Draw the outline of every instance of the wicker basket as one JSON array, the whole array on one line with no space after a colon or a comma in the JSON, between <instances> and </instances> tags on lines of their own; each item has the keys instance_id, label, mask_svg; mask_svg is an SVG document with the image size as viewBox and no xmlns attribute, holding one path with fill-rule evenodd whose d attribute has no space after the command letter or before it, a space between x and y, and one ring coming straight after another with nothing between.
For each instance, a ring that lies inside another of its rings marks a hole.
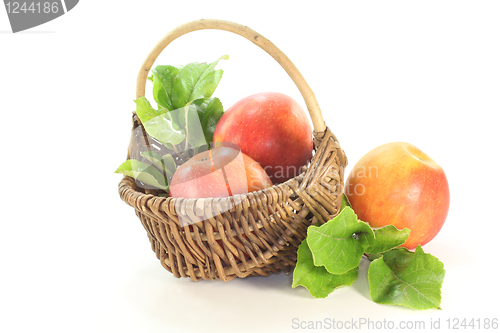
<instances>
[{"instance_id":1,"label":"wicker basket","mask_svg":"<svg viewBox=\"0 0 500 333\"><path fill-rule=\"evenodd\" d=\"M265 190L227 198L211 198L189 199L161 197L138 186L135 180L124 176L119 185L120 197L135 210L147 232L152 248L163 267L178 277L189 277L195 281L202 279L218 279L228 281L236 277L263 276L282 271L289 271L295 266L297 248L305 237L308 225L326 222L339 213L341 203L344 169L348 161L336 138L326 126L314 94L298 70L286 56L266 38L249 28L232 22L217 20L199 20L182 25L169 32L154 48L143 63L137 79L137 98L144 95L148 73L157 57L167 45L177 38L190 32L205 29L215 29L228 31L243 36L270 54L287 72L299 89L305 101L314 126L314 154L308 167L303 167L303 171L299 176ZM129 156L136 155L141 145L149 145L148 141L133 134L129 148ZM133 113L133 133L141 129L143 137L148 138L138 117ZM181 226L180 216L200 221L188 226Z\"/></svg>"}]
</instances>

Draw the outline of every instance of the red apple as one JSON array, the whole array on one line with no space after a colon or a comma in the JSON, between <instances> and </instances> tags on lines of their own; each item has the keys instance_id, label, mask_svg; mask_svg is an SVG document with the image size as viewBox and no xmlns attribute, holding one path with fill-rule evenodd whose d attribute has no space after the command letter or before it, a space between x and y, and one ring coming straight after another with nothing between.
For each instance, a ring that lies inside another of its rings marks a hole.
<instances>
[{"instance_id":1,"label":"red apple","mask_svg":"<svg viewBox=\"0 0 500 333\"><path fill-rule=\"evenodd\" d=\"M312 131L309 121L305 113L298 103L286 95L279 93L268 92L253 95L243 98L226 111L217 124L213 138L214 142L229 142L237 144L244 153L260 163L274 183L280 183L298 175L302 166L306 164L311 157L313 148Z\"/></svg>"},{"instance_id":2,"label":"red apple","mask_svg":"<svg viewBox=\"0 0 500 333\"><path fill-rule=\"evenodd\" d=\"M230 147L222 146L195 155L177 169L173 176L170 186L170 196L181 198L218 198L227 197L238 194L245 194L250 192L264 189L273 185L263 168L255 161L238 150Z\"/></svg>"},{"instance_id":3,"label":"red apple","mask_svg":"<svg viewBox=\"0 0 500 333\"><path fill-rule=\"evenodd\" d=\"M424 245L434 238L443 226L448 212L450 201L449 187L446 176L442 168L426 154L411 144L400 142L384 144L374 149L361 158L352 170L346 182L345 192L351 204L359 219L368 223L373 227L380 227L388 225L393 225L399 229L407 228L411 230L409 238L402 246L412 250L418 245Z\"/></svg>"}]
</instances>

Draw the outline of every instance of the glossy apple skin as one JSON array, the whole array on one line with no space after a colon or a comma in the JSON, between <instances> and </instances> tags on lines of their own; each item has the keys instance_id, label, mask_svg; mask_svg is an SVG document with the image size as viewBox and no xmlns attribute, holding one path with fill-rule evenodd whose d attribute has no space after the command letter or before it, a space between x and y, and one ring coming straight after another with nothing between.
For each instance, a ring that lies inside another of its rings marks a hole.
<instances>
[{"instance_id":1,"label":"glossy apple skin","mask_svg":"<svg viewBox=\"0 0 500 333\"><path fill-rule=\"evenodd\" d=\"M288 96L280 93L268 92L253 95L243 98L228 109L221 118L216 127L213 138L214 142L229 142L237 144L244 153L260 163L274 183L280 183L296 176L301 172L301 167L311 159L313 147L312 130L308 119L304 111L297 102Z\"/></svg>"},{"instance_id":2,"label":"glossy apple skin","mask_svg":"<svg viewBox=\"0 0 500 333\"><path fill-rule=\"evenodd\" d=\"M392 224L399 229L407 227L411 230L409 238L402 246L411 249L429 242L438 234L446 219L450 203L450 195L448 181L442 168L421 150L410 144L402 142L394 142L377 147L361 158L353 168L346 182L345 192L358 218L368 223L373 227L380 227Z\"/></svg>"},{"instance_id":3,"label":"glossy apple skin","mask_svg":"<svg viewBox=\"0 0 500 333\"><path fill-rule=\"evenodd\" d=\"M268 176L259 164L249 157L238 150L227 147L219 147L195 155L177 169L173 176L170 186L170 196L176 198L218 198L227 197L238 194L243 194L271 187L272 183Z\"/></svg>"}]
</instances>

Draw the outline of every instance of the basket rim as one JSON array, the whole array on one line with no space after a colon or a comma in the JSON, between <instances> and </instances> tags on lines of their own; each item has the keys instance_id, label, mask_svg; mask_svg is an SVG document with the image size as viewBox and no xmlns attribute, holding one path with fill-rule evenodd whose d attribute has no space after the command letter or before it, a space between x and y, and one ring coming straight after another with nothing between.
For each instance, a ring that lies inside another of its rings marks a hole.
<instances>
[{"instance_id":1,"label":"basket rim","mask_svg":"<svg viewBox=\"0 0 500 333\"><path fill-rule=\"evenodd\" d=\"M338 141L334 134L332 133L330 128L326 126L325 130L321 132L313 131L313 154L307 165L300 167L304 170L300 174L281 183L275 184L268 188L243 194L239 194L232 196L220 198L182 198L164 197L156 195L149 193L144 193L135 189L131 189L135 192L145 195L152 196L156 197L160 199L168 199L172 200L176 199L183 200L214 199L229 199L238 196L244 196L248 195L252 193L256 193L268 191L282 186L286 186L295 182L301 181L305 176L308 170L312 167L312 163L316 156L318 149L328 140L324 140L331 136L334 140L338 142ZM123 182L130 178L135 184L135 179L129 176L124 175L119 183L120 188Z\"/></svg>"},{"instance_id":2,"label":"basket rim","mask_svg":"<svg viewBox=\"0 0 500 333\"><path fill-rule=\"evenodd\" d=\"M226 197L219 197L197 198L166 197L161 196L150 193L145 193L138 190L137 189L138 186L134 187L124 183L128 181L131 183L136 184L136 180L129 176L124 175L119 183L119 187L128 187L132 191L140 195L157 198L158 200L169 201L174 201L201 200L199 199L208 200L222 200L229 201L233 198L237 197L255 195L253 194L262 193L266 194L274 189L283 187L293 183L301 181L304 177L307 171L310 166L307 166L305 171L303 171L298 175L282 183L274 184L270 187L266 188L262 190L255 191L242 194L237 194L232 196Z\"/></svg>"}]
</instances>

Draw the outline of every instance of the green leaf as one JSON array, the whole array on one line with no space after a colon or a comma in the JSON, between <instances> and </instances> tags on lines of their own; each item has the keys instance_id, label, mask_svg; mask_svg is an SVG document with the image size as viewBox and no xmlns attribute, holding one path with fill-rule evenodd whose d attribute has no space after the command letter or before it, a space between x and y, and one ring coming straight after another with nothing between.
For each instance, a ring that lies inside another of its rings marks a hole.
<instances>
[{"instance_id":1,"label":"green leaf","mask_svg":"<svg viewBox=\"0 0 500 333\"><path fill-rule=\"evenodd\" d=\"M161 143L168 147L168 143L169 144L175 145L180 143L184 140L186 136L180 131L174 129L170 118L164 114L152 119L145 123L143 123L145 129L150 136L157 139Z\"/></svg>"},{"instance_id":2,"label":"green leaf","mask_svg":"<svg viewBox=\"0 0 500 333\"><path fill-rule=\"evenodd\" d=\"M174 110L170 112L168 112L169 116L169 117L172 121L173 126L176 130L182 132L184 135L186 132L186 118L187 114L186 113L187 109L185 105L183 107Z\"/></svg>"},{"instance_id":3,"label":"green leaf","mask_svg":"<svg viewBox=\"0 0 500 333\"><path fill-rule=\"evenodd\" d=\"M174 159L171 154L167 154L162 156L158 153L153 151L146 151L140 154L150 162L168 178L166 179L171 179L176 170L176 164Z\"/></svg>"},{"instance_id":4,"label":"green leaf","mask_svg":"<svg viewBox=\"0 0 500 333\"><path fill-rule=\"evenodd\" d=\"M223 107L221 101L217 98L207 99L201 106L200 104L200 109L203 110L203 115L201 124L204 132L205 139L208 145L213 142L213 135L217 124L224 112Z\"/></svg>"},{"instance_id":5,"label":"green leaf","mask_svg":"<svg viewBox=\"0 0 500 333\"><path fill-rule=\"evenodd\" d=\"M166 174L168 178L172 178L177 168L174 158L169 154L167 154L162 157L162 161L165 169L164 169Z\"/></svg>"},{"instance_id":6,"label":"green leaf","mask_svg":"<svg viewBox=\"0 0 500 333\"><path fill-rule=\"evenodd\" d=\"M136 112L146 131L151 137L155 138L168 148L181 142L185 139L185 136L179 128L174 126L176 121L173 117L175 112L168 112L168 110L160 106L158 110L154 109L145 97L141 97L135 100L137 107Z\"/></svg>"},{"instance_id":7,"label":"green leaf","mask_svg":"<svg viewBox=\"0 0 500 333\"><path fill-rule=\"evenodd\" d=\"M152 151L145 151L141 153L142 158L143 157L150 162L160 171L163 172L164 168L163 162L162 161L162 157L159 153Z\"/></svg>"},{"instance_id":8,"label":"green leaf","mask_svg":"<svg viewBox=\"0 0 500 333\"><path fill-rule=\"evenodd\" d=\"M222 76L223 72L222 70L214 70L215 67L220 59L228 59L228 56L223 56L211 64L194 62L183 67L174 78L171 98L173 109L178 109L183 107L192 101L202 98L209 98L215 90Z\"/></svg>"},{"instance_id":9,"label":"green leaf","mask_svg":"<svg viewBox=\"0 0 500 333\"><path fill-rule=\"evenodd\" d=\"M365 248L365 253L370 254L376 254L385 252L395 248L403 244L410 235L410 229L406 228L399 230L393 225L390 225L374 230L375 240L371 242L363 235L360 239Z\"/></svg>"},{"instance_id":10,"label":"green leaf","mask_svg":"<svg viewBox=\"0 0 500 333\"><path fill-rule=\"evenodd\" d=\"M188 143L190 144L192 148L197 148L206 145L206 142L202 125L198 113L196 105L190 104L186 106L184 112L186 127L185 131L187 138Z\"/></svg>"},{"instance_id":11,"label":"green leaf","mask_svg":"<svg viewBox=\"0 0 500 333\"><path fill-rule=\"evenodd\" d=\"M213 139L213 135L216 126L219 120L222 116L224 112L223 107L221 101L217 98L210 98L206 99L200 99L193 101L190 105L191 107L195 107L199 118L207 146L209 146Z\"/></svg>"},{"instance_id":12,"label":"green leaf","mask_svg":"<svg viewBox=\"0 0 500 333\"><path fill-rule=\"evenodd\" d=\"M144 183L145 184L157 188L161 189L168 190L168 183L163 174L159 171L153 166L133 159L129 159L121 164L114 173L120 173L133 178Z\"/></svg>"},{"instance_id":13,"label":"green leaf","mask_svg":"<svg viewBox=\"0 0 500 333\"><path fill-rule=\"evenodd\" d=\"M414 253L404 248L398 248L384 253L382 257L373 261L370 265L368 271L368 279L371 298L374 302L382 304L399 305L421 310L428 309L440 309L441 295L441 289L445 274L444 265L435 257L429 254L424 253L420 245L417 247Z\"/></svg>"},{"instance_id":14,"label":"green leaf","mask_svg":"<svg viewBox=\"0 0 500 333\"><path fill-rule=\"evenodd\" d=\"M166 93L160 78L156 75L152 76L153 82L153 96L158 105L170 111L172 107L171 103L170 98Z\"/></svg>"},{"instance_id":15,"label":"green leaf","mask_svg":"<svg viewBox=\"0 0 500 333\"><path fill-rule=\"evenodd\" d=\"M160 65L155 67L153 71L153 95L155 100L158 104L170 111L174 110L171 98L173 90L174 80L177 74L178 74L182 67L176 67L168 65Z\"/></svg>"},{"instance_id":16,"label":"green leaf","mask_svg":"<svg viewBox=\"0 0 500 333\"><path fill-rule=\"evenodd\" d=\"M165 116L169 119L168 120L172 122L172 125L175 130L181 132L185 135L185 129L186 125L185 120L185 113L184 106L183 108L165 112Z\"/></svg>"},{"instance_id":17,"label":"green leaf","mask_svg":"<svg viewBox=\"0 0 500 333\"><path fill-rule=\"evenodd\" d=\"M222 77L223 70L214 70L220 59L228 59L228 56L223 56L213 63L191 63L183 67L167 66L158 66L152 71L153 75L149 78L153 83L153 96L158 105L158 110L152 107L148 100L144 97L140 97L135 101L137 106L137 114L149 136L154 138L171 150L175 150L173 146L178 145L186 139L186 144L179 148L186 150L193 148L198 148L211 143L215 127L223 112L222 105L219 100L210 98ZM192 108L196 109L198 117L190 112Z\"/></svg>"},{"instance_id":18,"label":"green leaf","mask_svg":"<svg viewBox=\"0 0 500 333\"><path fill-rule=\"evenodd\" d=\"M384 255L381 253L376 253L372 254L369 254L367 258L369 259L367 260L373 261L377 259L382 257Z\"/></svg>"},{"instance_id":19,"label":"green leaf","mask_svg":"<svg viewBox=\"0 0 500 333\"><path fill-rule=\"evenodd\" d=\"M343 193L341 205L340 211L342 211L345 207L349 207L352 208L352 207L346 195L344 194L346 193Z\"/></svg>"},{"instance_id":20,"label":"green leaf","mask_svg":"<svg viewBox=\"0 0 500 333\"><path fill-rule=\"evenodd\" d=\"M330 274L323 266L315 266L313 260L313 256L309 248L306 239L300 245L297 253L298 257L296 266L293 273L293 278L292 287L295 288L300 285L308 289L312 296L319 298L325 298L336 289L345 286L349 286L353 284L357 277L358 271L357 267L347 273L339 275Z\"/></svg>"},{"instance_id":21,"label":"green leaf","mask_svg":"<svg viewBox=\"0 0 500 333\"><path fill-rule=\"evenodd\" d=\"M343 274L359 266L359 264L364 252L364 247L358 238L364 235L368 241L373 241L374 237L373 231L367 223L358 220L356 215L350 207L346 207L341 213L331 220L319 227L313 226L309 227L307 233L307 241L313 256L315 266L325 266L326 270L333 274Z\"/></svg>"},{"instance_id":22,"label":"green leaf","mask_svg":"<svg viewBox=\"0 0 500 333\"><path fill-rule=\"evenodd\" d=\"M154 118L158 117L159 116L165 112L161 110L157 110L153 108L148 100L144 97L139 97L138 99L134 101L136 104L136 112L139 118L143 124Z\"/></svg>"}]
</instances>

